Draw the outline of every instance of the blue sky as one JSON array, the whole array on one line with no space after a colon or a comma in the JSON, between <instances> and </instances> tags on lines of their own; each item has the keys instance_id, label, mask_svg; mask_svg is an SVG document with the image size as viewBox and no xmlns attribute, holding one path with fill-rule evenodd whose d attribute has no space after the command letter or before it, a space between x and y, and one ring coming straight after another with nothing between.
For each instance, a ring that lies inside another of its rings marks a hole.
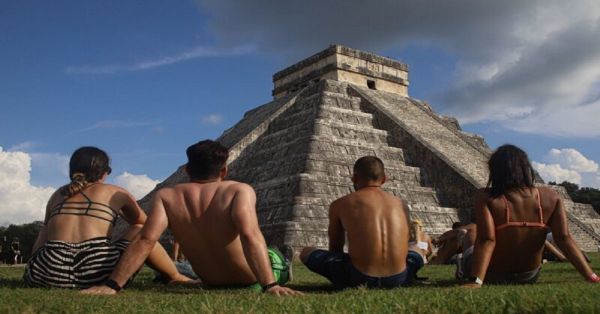
<instances>
[{"instance_id":1,"label":"blue sky","mask_svg":"<svg viewBox=\"0 0 600 314\"><path fill-rule=\"evenodd\" d=\"M39 206L48 190L66 182L66 158L80 145L93 145L103 148L112 156L113 181L133 189L142 185L138 194L169 175L184 161L184 149L190 144L203 138L215 138L239 120L246 111L271 100L271 74L334 43L374 52L409 63L410 96L428 101L438 112L458 117L465 130L482 135L492 148L508 142L525 148L545 179L576 181L582 185L600 187L600 125L596 121L600 113L600 5L595 1L515 1L511 3L459 1L449 4L442 0L414 2L394 1L305 1L301 2L230 1L0 1L0 171L19 179L0 181L0 201L7 204L19 197L9 186L22 186L21 193L40 193L39 201L31 206ZM6 219L20 220L16 214Z\"/></svg>"}]
</instances>

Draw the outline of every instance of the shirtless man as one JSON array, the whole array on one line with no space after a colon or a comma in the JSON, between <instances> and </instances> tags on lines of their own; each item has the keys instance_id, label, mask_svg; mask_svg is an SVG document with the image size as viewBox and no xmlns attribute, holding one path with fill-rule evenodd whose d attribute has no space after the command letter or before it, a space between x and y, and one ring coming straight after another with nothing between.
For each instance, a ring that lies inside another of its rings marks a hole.
<instances>
[{"instance_id":1,"label":"shirtless man","mask_svg":"<svg viewBox=\"0 0 600 314\"><path fill-rule=\"evenodd\" d=\"M276 276L270 258L273 252L268 251L264 238L259 228L255 207L256 199L255 193L251 186L234 181L223 180L227 173L226 162L229 150L217 142L206 140L190 146L186 151L188 158L186 170L190 177L190 182L159 190L154 197L151 213L139 239L131 243L121 260L105 285L88 289L83 293L96 294L115 294L140 266L165 229L169 227L195 272L204 284L215 287L248 286L259 284L264 292L276 295L295 295L301 293L279 285L287 276Z\"/></svg>"},{"instance_id":2,"label":"shirtless man","mask_svg":"<svg viewBox=\"0 0 600 314\"><path fill-rule=\"evenodd\" d=\"M337 289L365 285L371 288L390 288L409 283L423 265L422 257L417 253L408 251L409 233L407 207L401 199L383 191L380 186L386 181L383 162L378 158L371 156L359 158L354 165L352 180L356 191L333 202L329 210L329 251L308 247L303 249L300 258L309 269L329 279ZM348 253L343 253L346 236L348 240Z\"/></svg>"}]
</instances>

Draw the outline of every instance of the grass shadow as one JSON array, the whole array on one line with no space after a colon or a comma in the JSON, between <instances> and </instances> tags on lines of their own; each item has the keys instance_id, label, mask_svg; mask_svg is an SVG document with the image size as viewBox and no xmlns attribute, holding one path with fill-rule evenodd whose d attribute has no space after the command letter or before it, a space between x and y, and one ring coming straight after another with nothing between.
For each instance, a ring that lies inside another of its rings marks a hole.
<instances>
[{"instance_id":1,"label":"grass shadow","mask_svg":"<svg viewBox=\"0 0 600 314\"><path fill-rule=\"evenodd\" d=\"M12 289L23 288L28 288L28 287L22 279L12 278L0 278L0 288L8 288Z\"/></svg>"}]
</instances>

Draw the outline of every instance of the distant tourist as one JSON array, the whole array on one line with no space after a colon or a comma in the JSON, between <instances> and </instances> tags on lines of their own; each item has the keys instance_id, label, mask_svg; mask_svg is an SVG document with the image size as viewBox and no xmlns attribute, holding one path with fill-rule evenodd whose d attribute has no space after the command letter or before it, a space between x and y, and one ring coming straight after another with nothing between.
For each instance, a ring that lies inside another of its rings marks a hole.
<instances>
[{"instance_id":1,"label":"distant tourist","mask_svg":"<svg viewBox=\"0 0 600 314\"><path fill-rule=\"evenodd\" d=\"M548 232L546 236L545 247L543 255L543 258L548 261L553 261L564 262L568 261L568 260L556 245L553 237L552 232ZM587 254L580 248L579 249L588 263L591 261Z\"/></svg>"},{"instance_id":2,"label":"distant tourist","mask_svg":"<svg viewBox=\"0 0 600 314\"><path fill-rule=\"evenodd\" d=\"M146 216L132 195L123 188L104 183L111 171L108 154L96 147L81 147L75 151L71 157L69 167L71 182L60 188L53 194L48 202L44 225L33 247L33 254L26 267L24 279L30 286L73 288L85 288L105 282L128 245L138 234L146 220ZM147 260L148 265L162 273L172 281L185 281L190 279L179 274L163 247L159 245L153 245L148 248L152 251ZM122 238L114 242L110 239L113 228L119 215L130 224Z\"/></svg>"},{"instance_id":3,"label":"distant tourist","mask_svg":"<svg viewBox=\"0 0 600 314\"><path fill-rule=\"evenodd\" d=\"M370 155L359 159L354 164L352 180L356 191L333 202L329 210L329 251L308 247L301 252L301 260L310 270L327 278L337 288L364 286L371 288L393 288L410 283L424 263L422 255L409 249L409 227L408 208L402 199L383 191L381 187L386 180L383 162L378 158ZM347 240L348 253L343 252Z\"/></svg>"},{"instance_id":4,"label":"distant tourist","mask_svg":"<svg viewBox=\"0 0 600 314\"><path fill-rule=\"evenodd\" d=\"M20 242L18 238L14 238L13 242L11 244L11 252L13 257L12 260L12 264L20 264L22 261L22 256L20 246Z\"/></svg>"},{"instance_id":5,"label":"distant tourist","mask_svg":"<svg viewBox=\"0 0 600 314\"><path fill-rule=\"evenodd\" d=\"M477 235L472 256L464 253L462 264L462 278L468 282L464 286L479 287L485 282L492 283L524 284L536 282L540 273L547 227L552 230L554 241L581 275L590 282L599 282L600 278L590 268L568 231L566 214L562 199L555 191L549 188L534 186L534 172L525 152L512 145L505 145L498 148L492 155L488 163L490 172L488 187L479 191L475 198L475 215L477 227Z\"/></svg>"},{"instance_id":6,"label":"distant tourist","mask_svg":"<svg viewBox=\"0 0 600 314\"><path fill-rule=\"evenodd\" d=\"M226 180L228 149L217 142L205 140L191 146L186 150L188 161L185 169L190 178L190 182L159 190L154 196L151 213L148 222L141 232L141 237L131 244L107 284L88 289L83 293L96 294L115 294L139 267L165 229L169 227L182 252L203 284L212 287L247 287L276 295L295 295L300 293L291 289L280 286L289 280L290 275L291 249L286 250L288 254L287 260L279 251L267 248L264 238L259 227L256 210L256 198L254 190L247 184Z\"/></svg>"},{"instance_id":7,"label":"distant tourist","mask_svg":"<svg viewBox=\"0 0 600 314\"><path fill-rule=\"evenodd\" d=\"M409 244L409 250L417 253L421 255L425 264L427 264L433 253L433 246L431 237L423 230L423 225L421 219L413 219L410 224L410 229L409 233L410 237Z\"/></svg>"},{"instance_id":8,"label":"distant tourist","mask_svg":"<svg viewBox=\"0 0 600 314\"><path fill-rule=\"evenodd\" d=\"M445 232L440 236L432 241L438 248L436 255L430 262L434 265L447 264L455 262L458 255L466 251L467 255L472 253L473 246L476 236L476 225L473 223L467 223L455 222L453 225L451 230Z\"/></svg>"}]
</instances>

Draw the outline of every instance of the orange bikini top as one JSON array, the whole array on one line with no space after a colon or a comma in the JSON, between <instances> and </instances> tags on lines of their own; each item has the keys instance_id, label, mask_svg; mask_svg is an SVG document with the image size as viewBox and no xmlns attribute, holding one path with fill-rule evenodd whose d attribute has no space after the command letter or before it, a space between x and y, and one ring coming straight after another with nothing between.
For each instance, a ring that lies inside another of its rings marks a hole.
<instances>
[{"instance_id":1,"label":"orange bikini top","mask_svg":"<svg viewBox=\"0 0 600 314\"><path fill-rule=\"evenodd\" d=\"M504 229L510 227L546 227L543 218L543 212L541 204L539 190L535 189L536 194L537 207L539 215L539 222L515 221L510 221L511 213L511 209L508 201L505 195L501 195L505 205L505 215L506 223L496 226L496 230Z\"/></svg>"}]
</instances>

